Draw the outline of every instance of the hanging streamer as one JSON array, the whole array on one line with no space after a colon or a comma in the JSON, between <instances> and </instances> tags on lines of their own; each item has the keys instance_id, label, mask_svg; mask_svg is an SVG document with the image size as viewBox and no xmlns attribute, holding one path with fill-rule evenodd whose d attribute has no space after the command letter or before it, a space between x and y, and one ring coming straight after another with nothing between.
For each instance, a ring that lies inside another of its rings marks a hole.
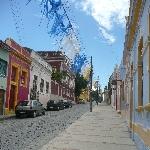
<instances>
[{"instance_id":1,"label":"hanging streamer","mask_svg":"<svg viewBox=\"0 0 150 150\"><path fill-rule=\"evenodd\" d=\"M75 57L73 62L71 66L72 71L76 73L81 73L82 69L82 68L87 62L87 58L85 54L77 54Z\"/></svg>"},{"instance_id":2,"label":"hanging streamer","mask_svg":"<svg viewBox=\"0 0 150 150\"><path fill-rule=\"evenodd\" d=\"M20 42L21 43L23 38L21 32L24 28L23 27L23 21L21 17L21 13L20 10L21 10L19 2L16 0L9 0L10 7L12 15L13 21L14 21L14 25L16 29L17 35Z\"/></svg>"},{"instance_id":3,"label":"hanging streamer","mask_svg":"<svg viewBox=\"0 0 150 150\"><path fill-rule=\"evenodd\" d=\"M81 44L80 46L79 40L75 32L68 16L65 8L66 4L61 2L63 1L61 0L41 0L41 2L40 4L42 16L46 17L48 21L47 25L48 33L51 36L55 37L57 41L60 39L60 42L63 43L67 42L68 46L68 52L72 54L69 55L72 56L72 66L71 64L72 71L76 73L81 71L83 67L87 62L87 59L85 54L80 54L81 48ZM27 5L32 1L33 0L28 0ZM65 47L65 45L64 45L61 47ZM65 51L67 51L66 49ZM40 23L41 25L41 22Z\"/></svg>"}]
</instances>

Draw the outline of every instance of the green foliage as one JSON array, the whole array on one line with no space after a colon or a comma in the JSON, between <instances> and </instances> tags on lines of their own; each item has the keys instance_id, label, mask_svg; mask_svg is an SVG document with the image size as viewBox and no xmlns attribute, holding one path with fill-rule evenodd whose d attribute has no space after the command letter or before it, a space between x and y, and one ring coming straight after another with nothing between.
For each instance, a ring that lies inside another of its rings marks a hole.
<instances>
[{"instance_id":1,"label":"green foliage","mask_svg":"<svg viewBox=\"0 0 150 150\"><path fill-rule=\"evenodd\" d=\"M99 95L97 91L92 91L91 96L92 100L95 101L101 102L103 100L102 96Z\"/></svg>"},{"instance_id":2,"label":"green foliage","mask_svg":"<svg viewBox=\"0 0 150 150\"><path fill-rule=\"evenodd\" d=\"M75 95L76 99L78 99L82 91L82 90L86 88L88 84L88 81L82 76L84 75L82 75L78 73L77 72L75 79Z\"/></svg>"},{"instance_id":3,"label":"green foliage","mask_svg":"<svg viewBox=\"0 0 150 150\"><path fill-rule=\"evenodd\" d=\"M67 72L65 71L61 71L55 70L57 71L53 71L52 74L52 80L56 80L57 82L61 82L61 80L66 78L67 74Z\"/></svg>"}]
</instances>

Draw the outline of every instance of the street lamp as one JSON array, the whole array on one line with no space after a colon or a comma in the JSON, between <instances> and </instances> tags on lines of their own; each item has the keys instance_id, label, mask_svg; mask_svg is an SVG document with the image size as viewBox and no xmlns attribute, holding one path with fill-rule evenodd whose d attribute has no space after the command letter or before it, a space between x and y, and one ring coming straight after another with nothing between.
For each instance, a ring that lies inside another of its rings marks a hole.
<instances>
[{"instance_id":1,"label":"street lamp","mask_svg":"<svg viewBox=\"0 0 150 150\"><path fill-rule=\"evenodd\" d=\"M99 77L98 75L97 84L97 103L98 105L99 97Z\"/></svg>"}]
</instances>

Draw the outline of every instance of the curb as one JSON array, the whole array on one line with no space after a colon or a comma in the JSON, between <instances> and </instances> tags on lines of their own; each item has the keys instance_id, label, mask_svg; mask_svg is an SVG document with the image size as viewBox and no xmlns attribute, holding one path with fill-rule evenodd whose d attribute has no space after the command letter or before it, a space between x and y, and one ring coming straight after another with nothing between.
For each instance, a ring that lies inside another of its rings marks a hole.
<instances>
[{"instance_id":1,"label":"curb","mask_svg":"<svg viewBox=\"0 0 150 150\"><path fill-rule=\"evenodd\" d=\"M8 119L15 118L15 114L11 115L5 115L7 116L3 115L5 116L0 116L0 121L7 120Z\"/></svg>"}]
</instances>

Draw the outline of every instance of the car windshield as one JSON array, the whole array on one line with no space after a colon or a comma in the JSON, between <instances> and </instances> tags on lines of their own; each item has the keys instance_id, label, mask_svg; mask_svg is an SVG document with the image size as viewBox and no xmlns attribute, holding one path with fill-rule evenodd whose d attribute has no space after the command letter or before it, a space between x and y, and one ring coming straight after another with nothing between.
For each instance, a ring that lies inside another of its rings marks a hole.
<instances>
[{"instance_id":1,"label":"car windshield","mask_svg":"<svg viewBox=\"0 0 150 150\"><path fill-rule=\"evenodd\" d=\"M30 105L30 101L21 101L23 102L19 102L18 106L29 106Z\"/></svg>"}]
</instances>

